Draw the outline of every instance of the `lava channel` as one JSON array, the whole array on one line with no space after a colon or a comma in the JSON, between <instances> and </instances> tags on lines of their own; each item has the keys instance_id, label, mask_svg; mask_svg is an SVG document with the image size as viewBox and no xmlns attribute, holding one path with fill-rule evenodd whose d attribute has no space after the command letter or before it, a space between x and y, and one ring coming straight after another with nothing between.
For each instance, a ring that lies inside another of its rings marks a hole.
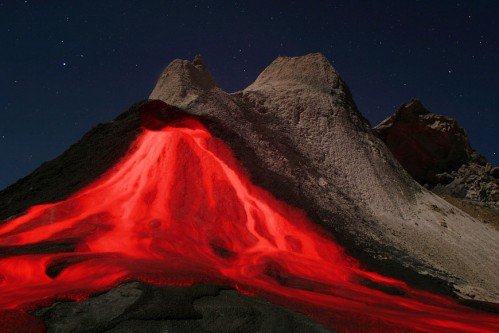
<instances>
[{"instance_id":1,"label":"lava channel","mask_svg":"<svg viewBox=\"0 0 499 333\"><path fill-rule=\"evenodd\" d=\"M201 282L226 283L244 293L267 298L273 302L307 314L327 326L343 332L499 332L499 320L497 316L466 307L447 297L412 288L404 282L364 270L357 260L347 255L341 246L309 220L304 212L276 199L268 192L254 185L226 145L215 137L194 117L185 116L172 119L164 126L154 121L144 128L127 153L117 164L98 179L64 201L31 207L26 213L0 225L0 310L11 315L13 310L23 313L31 309L63 299L81 300L98 291L109 289L125 281L138 279L153 284L185 286ZM24 324L26 317L10 316Z\"/></svg>"}]
</instances>

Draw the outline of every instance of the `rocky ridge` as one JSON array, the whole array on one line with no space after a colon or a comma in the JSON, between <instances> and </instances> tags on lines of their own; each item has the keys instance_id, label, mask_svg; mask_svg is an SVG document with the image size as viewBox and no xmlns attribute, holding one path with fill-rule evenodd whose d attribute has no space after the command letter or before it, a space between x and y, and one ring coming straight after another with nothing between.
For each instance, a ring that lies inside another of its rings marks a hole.
<instances>
[{"instance_id":1,"label":"rocky ridge","mask_svg":"<svg viewBox=\"0 0 499 333\"><path fill-rule=\"evenodd\" d=\"M494 167L488 163L478 163L471 161L461 166L458 170L440 174L445 181L439 182L431 189L436 193L444 195L449 195L477 205L481 205L499 209L499 167Z\"/></svg>"},{"instance_id":2,"label":"rocky ridge","mask_svg":"<svg viewBox=\"0 0 499 333\"><path fill-rule=\"evenodd\" d=\"M442 196L456 198L451 202L458 205L475 206L474 210L489 210L489 217L485 218L480 214L474 214L482 220L498 220L499 214L499 168L493 166L481 155L472 149L465 131L455 120L445 116L434 114L427 110L419 100L413 100L399 107L396 113L388 117L373 129L386 144L400 164L421 184Z\"/></svg>"},{"instance_id":3,"label":"rocky ridge","mask_svg":"<svg viewBox=\"0 0 499 333\"><path fill-rule=\"evenodd\" d=\"M475 153L471 148L468 138L463 128L454 120L444 116L434 114L427 110L419 100L414 100L401 106L394 115L390 116L375 127L374 129L386 144L403 167L421 184L427 184L432 187L436 184L444 181L442 173L458 170L460 166L469 162Z\"/></svg>"}]
</instances>

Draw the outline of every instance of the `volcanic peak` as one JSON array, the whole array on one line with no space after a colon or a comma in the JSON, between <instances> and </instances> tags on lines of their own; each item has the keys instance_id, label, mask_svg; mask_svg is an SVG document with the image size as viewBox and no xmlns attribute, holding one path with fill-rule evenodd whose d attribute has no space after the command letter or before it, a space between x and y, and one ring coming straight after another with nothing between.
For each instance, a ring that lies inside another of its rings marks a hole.
<instances>
[{"instance_id":1,"label":"volcanic peak","mask_svg":"<svg viewBox=\"0 0 499 333\"><path fill-rule=\"evenodd\" d=\"M255 82L245 89L244 91L284 89L288 90L299 85L323 91L329 91L339 88L343 85L339 76L336 71L326 57L320 53L313 53L302 56L294 57L288 57L280 56L269 65L258 77Z\"/></svg>"}]
</instances>

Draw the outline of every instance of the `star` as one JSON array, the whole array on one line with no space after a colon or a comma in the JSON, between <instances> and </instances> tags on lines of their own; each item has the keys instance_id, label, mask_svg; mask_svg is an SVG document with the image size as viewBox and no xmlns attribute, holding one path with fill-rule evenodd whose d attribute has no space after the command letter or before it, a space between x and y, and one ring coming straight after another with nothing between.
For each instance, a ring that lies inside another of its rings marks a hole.
<instances>
[{"instance_id":1,"label":"star","mask_svg":"<svg viewBox=\"0 0 499 333\"><path fill-rule=\"evenodd\" d=\"M67 64L68 63L64 62L63 61L62 66L66 66Z\"/></svg>"}]
</instances>

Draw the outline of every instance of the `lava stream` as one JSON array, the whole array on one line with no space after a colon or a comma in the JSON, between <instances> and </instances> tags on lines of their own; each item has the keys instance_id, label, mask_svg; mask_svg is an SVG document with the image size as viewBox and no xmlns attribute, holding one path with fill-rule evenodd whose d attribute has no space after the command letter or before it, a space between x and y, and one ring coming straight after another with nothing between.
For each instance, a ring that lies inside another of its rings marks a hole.
<instances>
[{"instance_id":1,"label":"lava stream","mask_svg":"<svg viewBox=\"0 0 499 333\"><path fill-rule=\"evenodd\" d=\"M240 291L267 298L274 302L307 313L326 325L345 332L499 332L499 320L496 316L467 308L448 298L411 288L403 282L363 270L356 260L346 255L341 247L309 220L302 211L289 206L252 184L225 144L212 136L196 118L186 116L160 128L143 130L126 156L98 180L61 202L31 207L27 213L0 225L0 310L15 309L26 310L64 298L81 300L96 291L108 289L126 280L138 279L157 284L188 285L198 282L219 282L231 284Z\"/></svg>"}]
</instances>

